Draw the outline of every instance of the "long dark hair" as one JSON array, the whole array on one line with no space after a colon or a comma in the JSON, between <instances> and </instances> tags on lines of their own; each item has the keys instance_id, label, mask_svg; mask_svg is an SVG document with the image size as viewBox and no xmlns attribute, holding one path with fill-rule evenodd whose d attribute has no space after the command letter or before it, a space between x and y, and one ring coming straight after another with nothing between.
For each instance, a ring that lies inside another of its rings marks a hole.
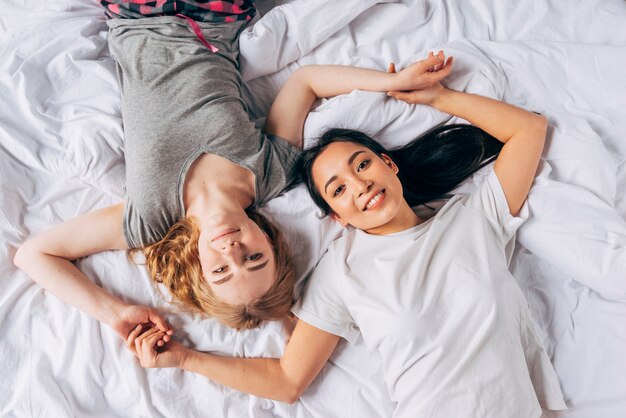
<instances>
[{"instance_id":1,"label":"long dark hair","mask_svg":"<svg viewBox=\"0 0 626 418\"><path fill-rule=\"evenodd\" d=\"M301 174L311 196L317 206L327 215L331 213L331 209L321 196L313 181L312 174L312 167L315 160L328 145L334 142L351 142L364 146L378 155L386 154L395 162L399 169L398 176L402 184L404 197L410 206L417 206L439 198L445 197L471 175L495 159L503 146L501 142L477 127L463 124L452 124L437 127L425 133L401 148L389 150L367 135L358 131L346 129L330 129L323 134L316 145L304 152L301 161Z\"/></svg>"}]
</instances>

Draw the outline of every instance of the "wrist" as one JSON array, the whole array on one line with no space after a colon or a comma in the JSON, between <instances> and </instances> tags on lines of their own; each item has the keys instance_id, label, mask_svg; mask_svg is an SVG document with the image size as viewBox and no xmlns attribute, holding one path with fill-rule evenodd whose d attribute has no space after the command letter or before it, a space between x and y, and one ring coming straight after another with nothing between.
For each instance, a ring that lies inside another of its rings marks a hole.
<instances>
[{"instance_id":1,"label":"wrist","mask_svg":"<svg viewBox=\"0 0 626 418\"><path fill-rule=\"evenodd\" d=\"M408 89L406 80L405 82L402 77L401 73L386 73L386 80L387 86L386 91L404 91Z\"/></svg>"},{"instance_id":2,"label":"wrist","mask_svg":"<svg viewBox=\"0 0 626 418\"><path fill-rule=\"evenodd\" d=\"M194 371L192 370L192 366L194 359L194 350L188 349L190 348L183 347L181 352L181 356L178 363L177 368L187 371Z\"/></svg>"},{"instance_id":3,"label":"wrist","mask_svg":"<svg viewBox=\"0 0 626 418\"><path fill-rule=\"evenodd\" d=\"M120 323L123 322L123 312L129 305L120 299L116 298L117 297L111 295L107 300L103 301L101 312L98 319L107 325L115 330L119 327Z\"/></svg>"},{"instance_id":4,"label":"wrist","mask_svg":"<svg viewBox=\"0 0 626 418\"><path fill-rule=\"evenodd\" d=\"M441 90L429 105L432 107L445 112L446 107L451 98L453 98L454 94L459 92L448 89L442 86Z\"/></svg>"}]
</instances>

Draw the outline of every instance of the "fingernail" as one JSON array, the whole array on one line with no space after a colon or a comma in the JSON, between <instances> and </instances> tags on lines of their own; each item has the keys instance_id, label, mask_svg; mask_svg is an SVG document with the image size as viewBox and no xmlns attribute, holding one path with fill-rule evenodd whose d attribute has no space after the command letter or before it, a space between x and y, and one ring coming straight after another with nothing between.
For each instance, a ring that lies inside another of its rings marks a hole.
<instances>
[{"instance_id":1,"label":"fingernail","mask_svg":"<svg viewBox=\"0 0 626 418\"><path fill-rule=\"evenodd\" d=\"M138 325L137 325L136 329L141 329L142 325L140 324Z\"/></svg>"}]
</instances>

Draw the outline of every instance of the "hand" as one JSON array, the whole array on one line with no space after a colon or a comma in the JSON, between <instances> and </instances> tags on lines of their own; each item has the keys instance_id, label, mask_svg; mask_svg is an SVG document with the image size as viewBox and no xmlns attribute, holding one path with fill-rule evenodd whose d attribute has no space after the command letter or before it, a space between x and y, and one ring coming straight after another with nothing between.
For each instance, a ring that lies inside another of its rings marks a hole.
<instances>
[{"instance_id":1,"label":"hand","mask_svg":"<svg viewBox=\"0 0 626 418\"><path fill-rule=\"evenodd\" d=\"M142 367L147 368L156 368L181 367L186 356L187 349L178 342L171 340L164 347L157 344L168 335L154 327L142 333L141 332L141 326L137 326L130 334L127 340L127 344L133 346Z\"/></svg>"},{"instance_id":2,"label":"hand","mask_svg":"<svg viewBox=\"0 0 626 418\"><path fill-rule=\"evenodd\" d=\"M447 61L443 51L439 51L437 55L430 52L427 59L416 62L410 65L397 73L393 85L393 91L408 91L425 89L431 87L445 78L451 73L453 59L450 57ZM389 70L390 73L396 73L395 68L395 64L391 63Z\"/></svg>"},{"instance_id":3,"label":"hand","mask_svg":"<svg viewBox=\"0 0 626 418\"><path fill-rule=\"evenodd\" d=\"M160 315L156 309L144 306L134 305L126 305L111 322L110 324L114 331L122 338L127 340L130 334L139 326L141 330L145 331L151 328L155 328L164 333L163 338L156 343L161 346L170 341L173 331L171 327L164 318ZM137 356L134 346L126 346Z\"/></svg>"},{"instance_id":4,"label":"hand","mask_svg":"<svg viewBox=\"0 0 626 418\"><path fill-rule=\"evenodd\" d=\"M400 72L398 76L404 73L416 78L413 89L400 89L388 92L388 95L411 104L425 104L430 105L441 93L445 88L438 82L450 74L454 58L450 57L446 60L442 50L435 56L431 51L427 59L413 64ZM391 63L389 67L389 72L395 73L395 64ZM399 90L411 90L409 91L397 91ZM404 85L410 84L405 81ZM434 76L428 77L429 74Z\"/></svg>"}]
</instances>

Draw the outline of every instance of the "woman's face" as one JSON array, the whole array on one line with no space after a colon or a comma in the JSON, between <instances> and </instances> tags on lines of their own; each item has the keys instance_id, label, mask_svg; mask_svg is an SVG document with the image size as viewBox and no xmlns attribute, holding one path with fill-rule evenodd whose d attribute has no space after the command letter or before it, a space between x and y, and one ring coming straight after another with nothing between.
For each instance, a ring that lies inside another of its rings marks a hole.
<instances>
[{"instance_id":1,"label":"woman's face","mask_svg":"<svg viewBox=\"0 0 626 418\"><path fill-rule=\"evenodd\" d=\"M236 305L245 304L263 295L274 283L276 279L276 267L273 247L268 237L257 224L244 214L228 213L212 217L206 224L202 225L198 243L200 261L204 276L217 298L226 303Z\"/></svg>"},{"instance_id":2,"label":"woman's face","mask_svg":"<svg viewBox=\"0 0 626 418\"><path fill-rule=\"evenodd\" d=\"M403 197L402 186L397 176L398 168L387 155L380 157L368 148L351 142L335 142L328 145L318 156L312 166L313 181L323 199L327 202L333 212L332 216L344 226L351 225L372 234L388 234L407 227L398 225L407 217L415 216Z\"/></svg>"}]
</instances>

